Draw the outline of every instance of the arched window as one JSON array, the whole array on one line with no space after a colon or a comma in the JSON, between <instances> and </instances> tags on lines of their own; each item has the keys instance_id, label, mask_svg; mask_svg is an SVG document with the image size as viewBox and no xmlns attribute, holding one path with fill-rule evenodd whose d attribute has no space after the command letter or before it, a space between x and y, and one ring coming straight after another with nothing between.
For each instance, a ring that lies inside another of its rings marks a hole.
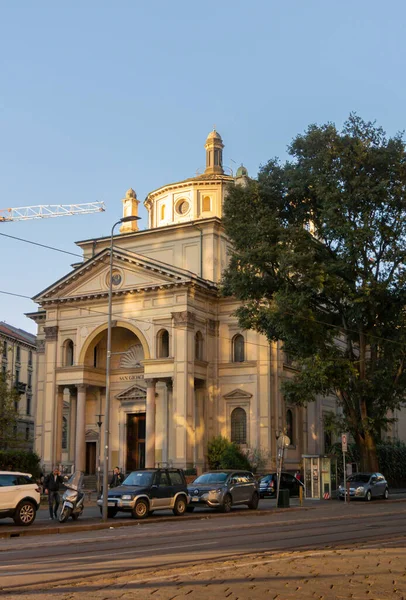
<instances>
[{"instance_id":1,"label":"arched window","mask_svg":"<svg viewBox=\"0 0 406 600\"><path fill-rule=\"evenodd\" d=\"M203 360L203 337L202 332L198 331L195 336L195 359L199 360Z\"/></svg>"},{"instance_id":2,"label":"arched window","mask_svg":"<svg viewBox=\"0 0 406 600\"><path fill-rule=\"evenodd\" d=\"M295 441L294 440L294 430L293 415L292 410L288 409L286 412L286 435L289 437L290 441L290 445L294 445Z\"/></svg>"},{"instance_id":3,"label":"arched window","mask_svg":"<svg viewBox=\"0 0 406 600\"><path fill-rule=\"evenodd\" d=\"M73 366L74 352L74 345L72 340L69 339L65 341L64 346L64 366Z\"/></svg>"},{"instance_id":4,"label":"arched window","mask_svg":"<svg viewBox=\"0 0 406 600\"><path fill-rule=\"evenodd\" d=\"M245 410L239 407L233 410L231 414L231 442L234 442L238 444L247 444L247 418Z\"/></svg>"},{"instance_id":5,"label":"arched window","mask_svg":"<svg viewBox=\"0 0 406 600\"><path fill-rule=\"evenodd\" d=\"M162 205L161 207L160 216L161 220L164 220L165 218L165 205Z\"/></svg>"},{"instance_id":6,"label":"arched window","mask_svg":"<svg viewBox=\"0 0 406 600\"><path fill-rule=\"evenodd\" d=\"M203 197L202 210L203 212L207 212L211 211L211 199L209 196L205 196Z\"/></svg>"},{"instance_id":7,"label":"arched window","mask_svg":"<svg viewBox=\"0 0 406 600\"><path fill-rule=\"evenodd\" d=\"M233 339L233 362L244 362L245 358L245 343L244 338L241 334L237 334Z\"/></svg>"},{"instance_id":8,"label":"arched window","mask_svg":"<svg viewBox=\"0 0 406 600\"><path fill-rule=\"evenodd\" d=\"M157 357L160 358L165 358L169 357L169 335L168 331L163 329L158 333L157 338Z\"/></svg>"}]
</instances>

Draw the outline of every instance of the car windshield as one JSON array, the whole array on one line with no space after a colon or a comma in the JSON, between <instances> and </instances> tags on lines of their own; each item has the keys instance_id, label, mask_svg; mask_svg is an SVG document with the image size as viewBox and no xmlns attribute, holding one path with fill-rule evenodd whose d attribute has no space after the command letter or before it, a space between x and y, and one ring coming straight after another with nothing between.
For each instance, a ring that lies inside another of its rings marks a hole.
<instances>
[{"instance_id":1,"label":"car windshield","mask_svg":"<svg viewBox=\"0 0 406 600\"><path fill-rule=\"evenodd\" d=\"M223 472L218 472L220 473L207 473L203 474L196 479L193 483L194 484L218 484L223 483L226 481L228 474Z\"/></svg>"},{"instance_id":2,"label":"car windshield","mask_svg":"<svg viewBox=\"0 0 406 600\"><path fill-rule=\"evenodd\" d=\"M370 475L366 474L355 474L350 476L349 476L347 480L350 481L355 482L368 483L370 479Z\"/></svg>"},{"instance_id":3,"label":"car windshield","mask_svg":"<svg viewBox=\"0 0 406 600\"><path fill-rule=\"evenodd\" d=\"M261 478L260 483L266 483L270 481L271 481L273 476L272 475L268 475Z\"/></svg>"},{"instance_id":4,"label":"car windshield","mask_svg":"<svg viewBox=\"0 0 406 600\"><path fill-rule=\"evenodd\" d=\"M151 485L153 477L153 472L135 471L130 473L124 481L122 485L127 486L146 486Z\"/></svg>"}]
</instances>

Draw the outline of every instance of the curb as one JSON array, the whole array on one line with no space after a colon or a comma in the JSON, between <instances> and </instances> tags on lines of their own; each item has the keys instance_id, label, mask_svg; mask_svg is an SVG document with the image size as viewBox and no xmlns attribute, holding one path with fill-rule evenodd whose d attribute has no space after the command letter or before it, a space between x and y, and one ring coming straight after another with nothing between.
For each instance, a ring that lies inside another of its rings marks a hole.
<instances>
[{"instance_id":1,"label":"curb","mask_svg":"<svg viewBox=\"0 0 406 600\"><path fill-rule=\"evenodd\" d=\"M150 518L139 520L128 519L124 520L115 519L111 519L106 523L98 521L92 523L74 524L69 522L59 526L41 527L36 528L35 525L25 528L16 528L6 531L0 531L0 539L43 535L72 533L116 528L121 527L137 526L142 524L171 522L182 521L193 521L210 519L252 515L253 516L265 516L270 514L311 510L315 510L315 507L292 507L280 509L273 508L265 510L230 512L232 513L203 513L192 515L174 516L166 516Z\"/></svg>"}]
</instances>

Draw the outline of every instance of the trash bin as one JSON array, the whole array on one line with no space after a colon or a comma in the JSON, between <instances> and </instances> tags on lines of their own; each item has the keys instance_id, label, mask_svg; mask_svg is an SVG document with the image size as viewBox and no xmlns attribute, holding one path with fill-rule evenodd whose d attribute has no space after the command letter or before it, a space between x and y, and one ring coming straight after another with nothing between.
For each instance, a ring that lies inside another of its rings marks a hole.
<instances>
[{"instance_id":1,"label":"trash bin","mask_svg":"<svg viewBox=\"0 0 406 600\"><path fill-rule=\"evenodd\" d=\"M280 489L279 491L278 504L278 508L289 508L290 504L289 503L289 490L285 489Z\"/></svg>"}]
</instances>

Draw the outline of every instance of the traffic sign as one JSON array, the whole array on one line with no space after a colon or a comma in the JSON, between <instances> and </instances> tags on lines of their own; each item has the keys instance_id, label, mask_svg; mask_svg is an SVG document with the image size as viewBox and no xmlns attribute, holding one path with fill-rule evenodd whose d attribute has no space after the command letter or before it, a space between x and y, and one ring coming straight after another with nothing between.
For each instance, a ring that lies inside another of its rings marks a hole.
<instances>
[{"instance_id":1,"label":"traffic sign","mask_svg":"<svg viewBox=\"0 0 406 600\"><path fill-rule=\"evenodd\" d=\"M348 450L348 434L344 433L341 436L342 448L342 452L347 452Z\"/></svg>"}]
</instances>

